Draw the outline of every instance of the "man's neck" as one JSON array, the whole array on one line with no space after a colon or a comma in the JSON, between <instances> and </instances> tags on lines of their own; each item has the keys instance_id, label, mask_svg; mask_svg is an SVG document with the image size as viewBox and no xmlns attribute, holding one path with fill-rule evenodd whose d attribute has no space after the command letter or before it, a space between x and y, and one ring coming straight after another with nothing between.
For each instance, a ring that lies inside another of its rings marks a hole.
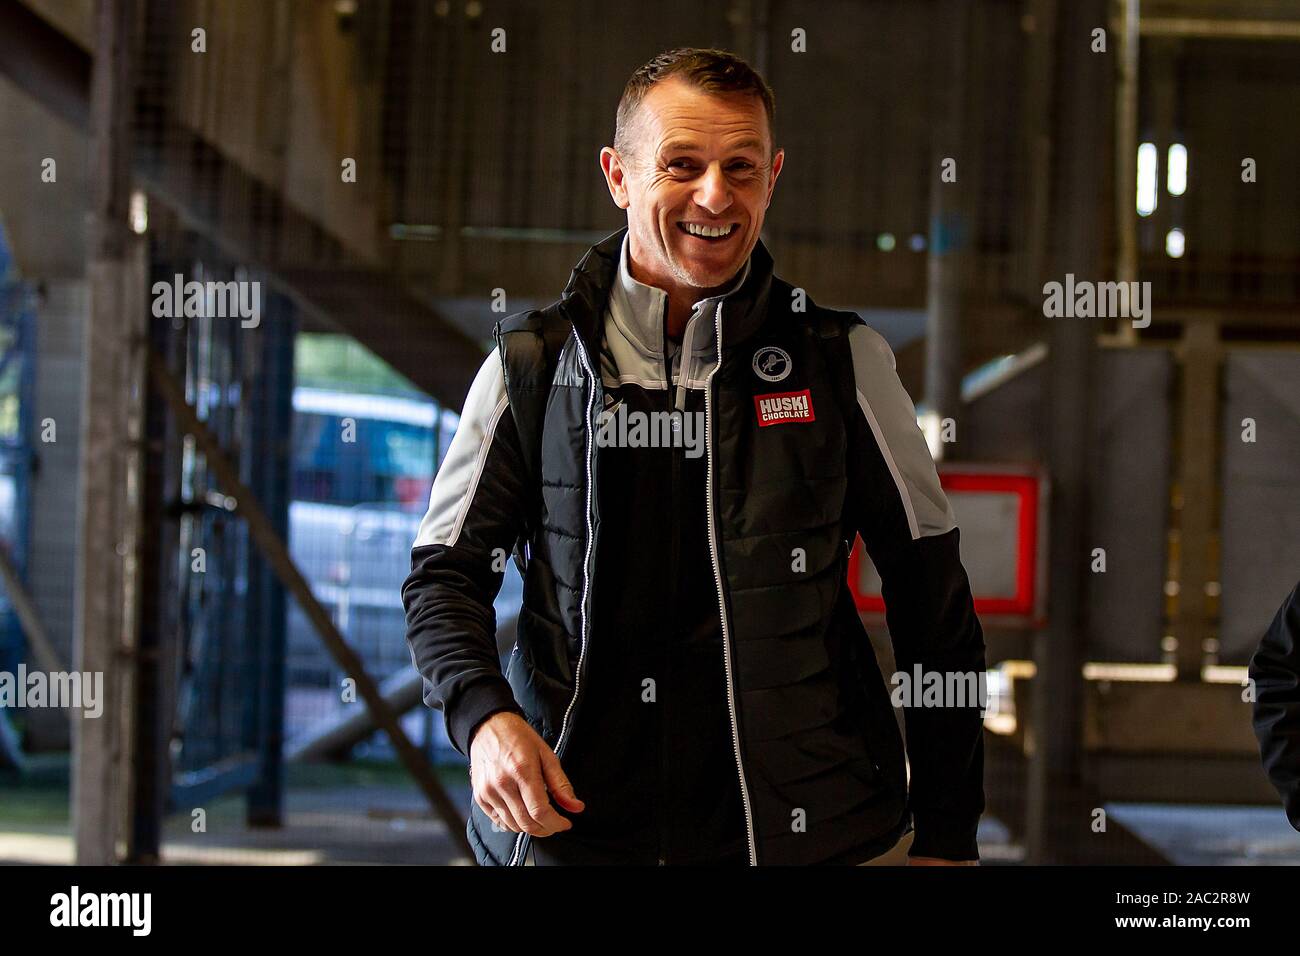
<instances>
[{"instance_id":1,"label":"man's neck","mask_svg":"<svg viewBox=\"0 0 1300 956\"><path fill-rule=\"evenodd\" d=\"M666 336L671 340L680 343L684 335L685 328L693 312L696 302L722 292L735 282L735 274L725 283L713 289L702 289L648 276L643 268L639 267L634 258L629 255L628 268L633 278L640 282L663 290L667 296Z\"/></svg>"}]
</instances>

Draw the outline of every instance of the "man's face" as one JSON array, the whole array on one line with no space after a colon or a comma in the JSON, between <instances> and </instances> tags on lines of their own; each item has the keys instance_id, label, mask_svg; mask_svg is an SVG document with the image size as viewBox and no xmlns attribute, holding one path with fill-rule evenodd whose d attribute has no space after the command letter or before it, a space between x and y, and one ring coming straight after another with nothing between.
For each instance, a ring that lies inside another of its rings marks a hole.
<instances>
[{"instance_id":1,"label":"man's face","mask_svg":"<svg viewBox=\"0 0 1300 956\"><path fill-rule=\"evenodd\" d=\"M771 135L762 101L755 95L714 95L675 77L651 87L641 103L630 132L631 156L621 155L608 146L601 152L601 163L614 201L628 212L629 250L640 280L657 286L698 292L720 288L735 276L756 244L783 160L783 150L770 156Z\"/></svg>"}]
</instances>

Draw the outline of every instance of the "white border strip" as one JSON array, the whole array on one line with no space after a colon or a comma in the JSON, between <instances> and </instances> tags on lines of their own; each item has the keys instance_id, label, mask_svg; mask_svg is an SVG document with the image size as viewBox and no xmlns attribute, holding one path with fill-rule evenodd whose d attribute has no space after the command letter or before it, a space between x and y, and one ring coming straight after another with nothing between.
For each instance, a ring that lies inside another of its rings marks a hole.
<instances>
[{"instance_id":1,"label":"white border strip","mask_svg":"<svg viewBox=\"0 0 1300 956\"><path fill-rule=\"evenodd\" d=\"M868 401L860 389L855 388L859 404L868 422L890 472L897 486L906 515L910 532L913 540L918 540L921 536L914 508L905 481L898 468L880 427Z\"/></svg>"},{"instance_id":2,"label":"white border strip","mask_svg":"<svg viewBox=\"0 0 1300 956\"><path fill-rule=\"evenodd\" d=\"M458 512L457 517L446 545L450 547L455 546L472 502L493 441L496 427L508 403L508 394L503 394L498 403L487 425L485 436L480 446L472 476Z\"/></svg>"}]
</instances>

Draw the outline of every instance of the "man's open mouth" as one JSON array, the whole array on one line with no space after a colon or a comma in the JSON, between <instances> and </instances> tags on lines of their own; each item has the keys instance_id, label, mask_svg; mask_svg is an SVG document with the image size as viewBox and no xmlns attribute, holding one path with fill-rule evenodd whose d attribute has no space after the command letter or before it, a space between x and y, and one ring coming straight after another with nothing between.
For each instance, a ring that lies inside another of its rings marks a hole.
<instances>
[{"instance_id":1,"label":"man's open mouth","mask_svg":"<svg viewBox=\"0 0 1300 956\"><path fill-rule=\"evenodd\" d=\"M679 221L676 226L683 232L698 240L711 243L722 243L738 233L738 224L734 222L716 225L711 225Z\"/></svg>"}]
</instances>

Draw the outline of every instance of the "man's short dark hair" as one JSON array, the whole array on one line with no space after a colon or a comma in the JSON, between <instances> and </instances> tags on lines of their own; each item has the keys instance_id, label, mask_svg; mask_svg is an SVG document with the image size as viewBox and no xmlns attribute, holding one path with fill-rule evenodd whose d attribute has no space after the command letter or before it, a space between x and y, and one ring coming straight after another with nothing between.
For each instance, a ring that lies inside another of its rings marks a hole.
<instances>
[{"instance_id":1,"label":"man's short dark hair","mask_svg":"<svg viewBox=\"0 0 1300 956\"><path fill-rule=\"evenodd\" d=\"M617 109L614 147L624 157L630 155L629 129L643 98L655 84L677 76L692 85L709 93L755 95L762 101L767 118L770 136L775 143L774 119L775 101L773 92L761 75L740 57L723 50L700 48L679 48L659 54L635 71L627 82Z\"/></svg>"}]
</instances>

